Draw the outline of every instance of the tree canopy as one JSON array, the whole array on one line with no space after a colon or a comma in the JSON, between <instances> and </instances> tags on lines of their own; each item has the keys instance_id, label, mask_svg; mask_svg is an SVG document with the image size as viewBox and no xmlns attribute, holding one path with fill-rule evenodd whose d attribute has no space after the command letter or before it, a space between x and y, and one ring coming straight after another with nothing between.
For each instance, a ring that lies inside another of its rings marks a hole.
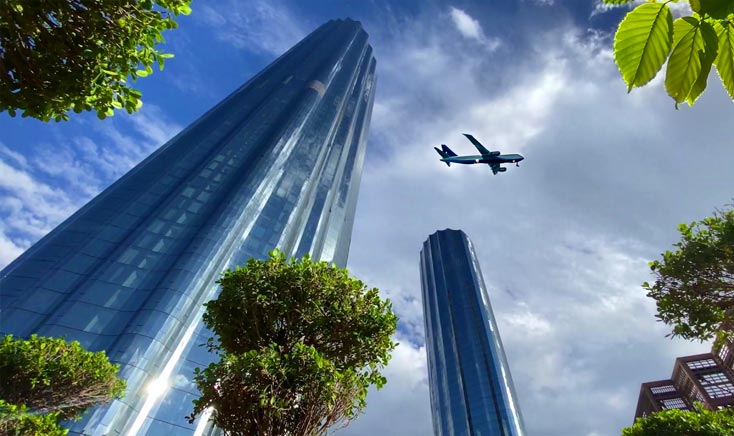
<instances>
[{"instance_id":1,"label":"tree canopy","mask_svg":"<svg viewBox=\"0 0 734 436\"><path fill-rule=\"evenodd\" d=\"M675 244L676 250L663 252L662 259L651 262L650 266L657 280L651 284L646 282L642 285L648 292L648 296L656 300L658 311L657 317L673 327L672 335L690 339L707 340L712 338L731 322L734 309L734 209L719 212L699 222L680 225L681 241Z\"/></svg>"},{"instance_id":2,"label":"tree canopy","mask_svg":"<svg viewBox=\"0 0 734 436\"><path fill-rule=\"evenodd\" d=\"M389 301L380 299L377 289L369 289L360 281L350 276L347 270L322 262L314 262L307 256L302 259L287 261L284 254L274 251L266 261L250 259L246 266L225 272L218 282L222 291L217 299L207 303L204 322L217 336L208 340L209 349L219 354L220 360L196 372L195 381L201 393L189 418L190 423L207 408L213 408L212 420L229 435L322 435L334 424L347 424L365 405L367 390L371 384L380 389L386 381L379 371L388 363L391 350L397 345L390 339L398 324Z\"/></svg>"},{"instance_id":3,"label":"tree canopy","mask_svg":"<svg viewBox=\"0 0 734 436\"><path fill-rule=\"evenodd\" d=\"M632 426L622 430L622 436L721 436L734 434L734 409L725 409L714 411L706 410L699 406L697 412L676 409L664 410L644 418L638 418Z\"/></svg>"},{"instance_id":4,"label":"tree canopy","mask_svg":"<svg viewBox=\"0 0 734 436\"><path fill-rule=\"evenodd\" d=\"M156 45L164 41L162 32L178 26L172 17L190 12L190 0L3 0L0 4L0 112L7 111L12 117L20 110L24 117L33 117L44 121L55 120L68 120L68 110L76 112L95 110L100 119L113 114L115 109L124 109L130 114L142 105L140 91L128 86L127 81L146 76L153 72L152 66L156 64L163 69L165 59L173 56L156 49Z\"/></svg>"},{"instance_id":5,"label":"tree canopy","mask_svg":"<svg viewBox=\"0 0 734 436\"><path fill-rule=\"evenodd\" d=\"M0 399L0 435L5 436L65 436L69 432L57 424L59 417L59 413L37 414L28 411L27 407L10 404Z\"/></svg>"},{"instance_id":6,"label":"tree canopy","mask_svg":"<svg viewBox=\"0 0 734 436\"><path fill-rule=\"evenodd\" d=\"M693 12L692 16L685 16L674 20L667 1L657 2L653 0L640 4L628 13L620 24L614 38L614 58L629 91L634 87L641 87L654 78L667 60L665 87L667 92L674 100L676 105L685 102L692 106L705 89L711 68L715 66L719 77L730 98L734 100L734 3L730 0L692 0L688 2ZM608 4L620 4L629 3L634 0L602 0Z\"/></svg>"},{"instance_id":7,"label":"tree canopy","mask_svg":"<svg viewBox=\"0 0 734 436\"><path fill-rule=\"evenodd\" d=\"M27 409L34 414L55 414L61 419L73 419L89 407L101 404L122 396L125 388L125 381L115 375L120 366L111 364L104 352L91 352L83 349L78 342L68 342L62 339L33 336L27 340L18 339L10 335L6 335L0 344L0 399L7 404Z\"/></svg>"}]
</instances>

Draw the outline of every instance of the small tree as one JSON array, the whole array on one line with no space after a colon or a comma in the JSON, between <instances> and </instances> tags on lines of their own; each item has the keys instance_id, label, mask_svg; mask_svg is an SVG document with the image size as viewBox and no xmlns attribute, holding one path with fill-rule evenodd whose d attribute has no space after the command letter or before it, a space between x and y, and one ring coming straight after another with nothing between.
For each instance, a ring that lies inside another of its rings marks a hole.
<instances>
[{"instance_id":1,"label":"small tree","mask_svg":"<svg viewBox=\"0 0 734 436\"><path fill-rule=\"evenodd\" d=\"M12 117L21 109L24 115L44 120L68 120L68 109L76 112L96 110L99 118L113 115L114 109L124 109L129 113L137 111L141 104L139 91L126 85L128 78L134 80L152 73L152 65L157 63L162 71L165 59L173 56L156 50L155 46L163 41L162 32L177 26L172 16L190 13L190 0L2 0L0 4L0 112L7 110Z\"/></svg>"},{"instance_id":2,"label":"small tree","mask_svg":"<svg viewBox=\"0 0 734 436\"><path fill-rule=\"evenodd\" d=\"M657 280L652 284L646 282L642 285L648 292L648 296L656 300L658 311L657 317L673 327L672 335L690 339L707 340L712 338L732 321L734 310L734 210L725 210L698 222L679 225L682 240L674 245L678 250L664 252L662 261L652 261L650 266Z\"/></svg>"},{"instance_id":3,"label":"small tree","mask_svg":"<svg viewBox=\"0 0 734 436\"><path fill-rule=\"evenodd\" d=\"M62 339L33 336L27 340L16 339L11 335L6 335L0 344L0 399L11 405L27 408L31 414L56 414L61 419L73 419L89 407L101 404L122 396L125 388L125 381L116 376L119 366L110 363L104 352L90 352L82 348L78 342L67 342Z\"/></svg>"},{"instance_id":4,"label":"small tree","mask_svg":"<svg viewBox=\"0 0 734 436\"><path fill-rule=\"evenodd\" d=\"M674 21L668 4L671 0L658 2L652 0L641 4L628 13L620 24L614 38L614 57L621 74L628 87L628 92L634 87L643 86L654 78L667 59L665 85L666 91L674 100L676 105L685 102L692 106L705 89L711 68L715 66L723 86L734 101L734 3L730 0L689 0L693 15L679 18ZM628 4L634 0L602 0L608 4Z\"/></svg>"},{"instance_id":5,"label":"small tree","mask_svg":"<svg viewBox=\"0 0 734 436\"><path fill-rule=\"evenodd\" d=\"M30 413L25 406L17 406L0 400L0 435L5 436L65 436L69 431L56 424L59 418L58 413L40 414Z\"/></svg>"},{"instance_id":6,"label":"small tree","mask_svg":"<svg viewBox=\"0 0 734 436\"><path fill-rule=\"evenodd\" d=\"M709 411L697 405L697 411L684 411L676 409L664 410L644 418L638 418L633 426L622 429L622 436L722 436L734 434L734 409L724 409L716 411Z\"/></svg>"},{"instance_id":7,"label":"small tree","mask_svg":"<svg viewBox=\"0 0 734 436\"><path fill-rule=\"evenodd\" d=\"M379 389L386 381L379 371L386 365L395 346L391 339L398 323L389 301L380 299L377 289L368 289L362 282L350 277L345 269L304 258L288 262L282 253L274 251L265 262L251 259L245 267L225 272L218 282L222 291L217 299L207 303L203 322L218 335L208 341L209 350L220 354L221 359L201 371L197 368L195 380L201 392L189 421L208 408L213 408L212 420L229 435L322 435L334 424L347 424L364 406L368 387L373 384Z\"/></svg>"}]
</instances>

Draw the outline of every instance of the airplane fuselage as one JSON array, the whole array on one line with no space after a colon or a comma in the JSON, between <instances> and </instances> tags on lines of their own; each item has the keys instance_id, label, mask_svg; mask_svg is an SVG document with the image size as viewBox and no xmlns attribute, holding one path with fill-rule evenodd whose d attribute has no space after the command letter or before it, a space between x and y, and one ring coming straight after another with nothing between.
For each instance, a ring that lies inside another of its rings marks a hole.
<instances>
[{"instance_id":1,"label":"airplane fuselage","mask_svg":"<svg viewBox=\"0 0 734 436\"><path fill-rule=\"evenodd\" d=\"M521 154L505 154L495 156L481 155L459 156L454 156L442 158L439 160L446 162L460 164L496 164L517 163L525 159Z\"/></svg>"}]
</instances>

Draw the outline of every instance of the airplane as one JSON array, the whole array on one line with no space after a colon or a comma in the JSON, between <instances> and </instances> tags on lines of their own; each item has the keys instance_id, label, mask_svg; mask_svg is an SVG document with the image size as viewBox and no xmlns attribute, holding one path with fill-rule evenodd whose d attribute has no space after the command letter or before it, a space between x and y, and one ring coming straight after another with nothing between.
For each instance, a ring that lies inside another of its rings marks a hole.
<instances>
[{"instance_id":1,"label":"airplane","mask_svg":"<svg viewBox=\"0 0 734 436\"><path fill-rule=\"evenodd\" d=\"M479 164L481 163L489 165L495 175L499 172L504 172L508 169L500 165L506 163L515 163L519 168L519 162L525 159L521 154L502 154L498 151L491 151L486 148L477 140L471 134L462 134L468 138L482 155L459 156L450 149L444 144L441 145L441 149L434 147L441 157L441 161L446 163L449 167L451 163L464 164Z\"/></svg>"}]
</instances>

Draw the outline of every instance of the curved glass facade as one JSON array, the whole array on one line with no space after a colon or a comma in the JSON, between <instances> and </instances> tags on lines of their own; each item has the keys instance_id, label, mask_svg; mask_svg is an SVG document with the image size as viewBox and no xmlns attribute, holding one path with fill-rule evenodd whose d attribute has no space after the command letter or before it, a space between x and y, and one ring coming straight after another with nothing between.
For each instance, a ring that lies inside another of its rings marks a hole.
<instances>
[{"instance_id":1,"label":"curved glass facade","mask_svg":"<svg viewBox=\"0 0 734 436\"><path fill-rule=\"evenodd\" d=\"M128 380L125 398L88 413L82 421L70 424L71 434L108 435L146 434L167 436L201 434L203 428L187 424L184 417L191 412L197 392L192 382L193 367L208 365L213 358L201 346L211 334L201 326L202 304L217 296L215 281L223 269L246 262L250 257L263 258L274 247L292 255L306 254L344 267L346 263L375 87L375 61L360 23L348 19L328 21L109 187L0 272L0 332L26 337L33 333L76 340L90 350L105 350L112 361L121 364L120 376Z\"/></svg>"},{"instance_id":2,"label":"curved glass facade","mask_svg":"<svg viewBox=\"0 0 734 436\"><path fill-rule=\"evenodd\" d=\"M509 369L487 292L471 241L461 230L443 230L430 235L423 245L420 263L430 395L434 434L440 436L524 436L525 432Z\"/></svg>"}]
</instances>

